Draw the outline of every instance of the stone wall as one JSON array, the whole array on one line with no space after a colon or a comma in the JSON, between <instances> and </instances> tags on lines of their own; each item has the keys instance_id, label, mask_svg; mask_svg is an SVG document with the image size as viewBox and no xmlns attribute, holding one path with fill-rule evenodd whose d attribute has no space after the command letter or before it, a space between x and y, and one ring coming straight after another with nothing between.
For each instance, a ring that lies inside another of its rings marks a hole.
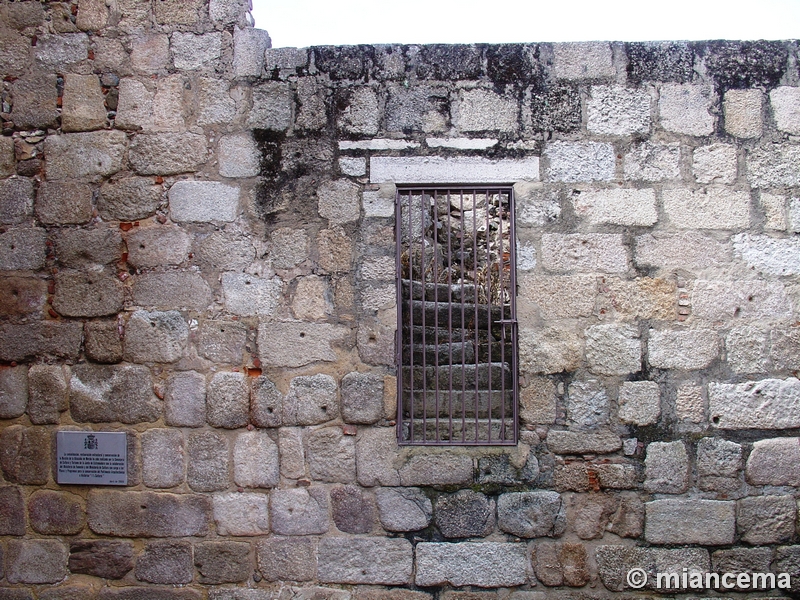
<instances>
[{"instance_id":1,"label":"stone wall","mask_svg":"<svg viewBox=\"0 0 800 600\"><path fill-rule=\"evenodd\" d=\"M88 0L3 2L0 6L0 73L3 78L0 154L0 524L0 598L136 600L401 599L511 599L631 597L627 569L789 572L800 592L797 502L800 479L800 85L797 42L615 43L271 49L267 33L251 28L242 0ZM517 183L521 442L513 448L399 448L395 442L395 290L393 224L395 184L473 181L477 177ZM128 487L57 486L54 469L56 432L68 430L125 431L128 435Z\"/></svg>"}]
</instances>

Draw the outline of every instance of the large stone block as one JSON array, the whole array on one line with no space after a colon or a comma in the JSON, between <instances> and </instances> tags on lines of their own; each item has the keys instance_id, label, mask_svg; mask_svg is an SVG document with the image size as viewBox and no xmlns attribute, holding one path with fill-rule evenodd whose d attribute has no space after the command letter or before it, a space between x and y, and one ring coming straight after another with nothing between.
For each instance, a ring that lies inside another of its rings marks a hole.
<instances>
[{"instance_id":1,"label":"large stone block","mask_svg":"<svg viewBox=\"0 0 800 600\"><path fill-rule=\"evenodd\" d=\"M50 539L33 539L29 540L10 540L7 545L5 560L6 564L6 578L9 583L46 584L52 584L61 581L67 574L67 568L68 551L66 546L58 540Z\"/></svg>"},{"instance_id":2,"label":"large stone block","mask_svg":"<svg viewBox=\"0 0 800 600\"><path fill-rule=\"evenodd\" d=\"M94 181L114 174L122 169L124 156L127 146L127 136L122 131L99 131L47 136L45 140L44 152L47 157L46 172L48 180L79 179Z\"/></svg>"},{"instance_id":3,"label":"large stone block","mask_svg":"<svg viewBox=\"0 0 800 600\"><path fill-rule=\"evenodd\" d=\"M536 305L541 317L545 319L586 317L593 313L598 287L596 278L590 275L567 275L547 276L532 274L518 274L518 281L520 282L519 297Z\"/></svg>"},{"instance_id":4,"label":"large stone block","mask_svg":"<svg viewBox=\"0 0 800 600\"><path fill-rule=\"evenodd\" d=\"M646 512L645 537L650 544L693 544L709 546L733 544L735 536L735 502L698 499L663 499L645 503Z\"/></svg>"},{"instance_id":5,"label":"large stone block","mask_svg":"<svg viewBox=\"0 0 800 600\"><path fill-rule=\"evenodd\" d=\"M54 309L63 316L76 317L92 317L112 315L122 310L123 303L123 285L111 272L88 272L69 270L65 270L55 274L55 292L52 304Z\"/></svg>"},{"instance_id":6,"label":"large stone block","mask_svg":"<svg viewBox=\"0 0 800 600\"><path fill-rule=\"evenodd\" d=\"M581 454L594 453L605 454L614 452L622 448L622 442L619 435L610 432L584 433L551 429L548 432L546 440L548 449L552 452L558 454Z\"/></svg>"},{"instance_id":7,"label":"large stone block","mask_svg":"<svg viewBox=\"0 0 800 600\"><path fill-rule=\"evenodd\" d=\"M101 266L113 264L120 260L122 255L122 238L118 228L106 227L100 227L89 229L64 229L58 232L54 237L56 256L59 262L66 267L74 269L96 270Z\"/></svg>"},{"instance_id":8,"label":"large stone block","mask_svg":"<svg viewBox=\"0 0 800 600\"><path fill-rule=\"evenodd\" d=\"M318 361L335 361L336 357L333 344L347 339L350 335L350 328L343 326L323 323L285 322L268 322L260 325L258 332L258 346L262 364L273 366L298 367Z\"/></svg>"},{"instance_id":9,"label":"large stone block","mask_svg":"<svg viewBox=\"0 0 800 600\"><path fill-rule=\"evenodd\" d=\"M590 576L588 570L586 547L582 544L575 543L542 541L535 545L532 554L532 561L534 565L534 572L538 580L548 586L560 586L565 585L575 587L581 587L588 583Z\"/></svg>"},{"instance_id":10,"label":"large stone block","mask_svg":"<svg viewBox=\"0 0 800 600\"><path fill-rule=\"evenodd\" d=\"M45 280L32 277L19 277L13 276L0 278L0 314L9 315L28 315L42 312L47 294L47 284Z\"/></svg>"},{"instance_id":11,"label":"large stone block","mask_svg":"<svg viewBox=\"0 0 800 600\"><path fill-rule=\"evenodd\" d=\"M0 488L0 535L9 536L20 536L25 535L25 509L24 502L20 488L13 486L5 485Z\"/></svg>"},{"instance_id":12,"label":"large stone block","mask_svg":"<svg viewBox=\"0 0 800 600\"><path fill-rule=\"evenodd\" d=\"M251 264L255 254L252 237L235 232L227 232L223 230L213 232L207 236L197 238L194 245L195 260L205 269L242 271Z\"/></svg>"},{"instance_id":13,"label":"large stone block","mask_svg":"<svg viewBox=\"0 0 800 600\"><path fill-rule=\"evenodd\" d=\"M194 546L194 564L200 574L199 582L206 584L235 583L248 581L253 571L250 556L250 543L228 541L226 542L204 542Z\"/></svg>"},{"instance_id":14,"label":"large stone block","mask_svg":"<svg viewBox=\"0 0 800 600\"><path fill-rule=\"evenodd\" d=\"M408 130L423 131L427 133L444 130L447 123L447 117L443 113L449 105L448 92L447 88L436 86L420 85L408 87L396 85L389 85L385 111L386 127L388 131L401 131Z\"/></svg>"},{"instance_id":15,"label":"large stone block","mask_svg":"<svg viewBox=\"0 0 800 600\"><path fill-rule=\"evenodd\" d=\"M347 483L354 481L356 473L355 445L353 437L344 435L340 427L328 427L312 432L307 438L307 457L310 473L312 478L319 481Z\"/></svg>"},{"instance_id":16,"label":"large stone block","mask_svg":"<svg viewBox=\"0 0 800 600\"><path fill-rule=\"evenodd\" d=\"M72 367L72 377L70 383L70 411L74 421L81 422L108 423L117 421L127 423L153 422L162 415L162 403L154 394L150 371L146 367L130 365L116 366L103 366L87 364L79 364Z\"/></svg>"},{"instance_id":17,"label":"large stone block","mask_svg":"<svg viewBox=\"0 0 800 600\"><path fill-rule=\"evenodd\" d=\"M23 129L33 129L46 128L55 126L57 118L57 80L55 74L50 73L34 72L23 76L16 80L12 88L14 95L11 117L16 127Z\"/></svg>"},{"instance_id":18,"label":"large stone block","mask_svg":"<svg viewBox=\"0 0 800 600\"><path fill-rule=\"evenodd\" d=\"M715 101L713 90L709 87L689 84L666 84L661 86L659 102L659 113L661 127L668 131L685 135L702 136L710 135L714 130L715 120L710 110Z\"/></svg>"},{"instance_id":19,"label":"large stone block","mask_svg":"<svg viewBox=\"0 0 800 600\"><path fill-rule=\"evenodd\" d=\"M566 507L563 503L559 493L551 491L540 492L516 492L501 494L498 498L497 504L499 529L513 535L528 538L548 536L549 537L558 537L565 531Z\"/></svg>"},{"instance_id":20,"label":"large stone block","mask_svg":"<svg viewBox=\"0 0 800 600\"><path fill-rule=\"evenodd\" d=\"M266 82L253 87L253 107L249 114L247 126L251 128L281 131L288 129L292 122L292 112L294 101L292 92L288 84L276 82Z\"/></svg>"},{"instance_id":21,"label":"large stone block","mask_svg":"<svg viewBox=\"0 0 800 600\"><path fill-rule=\"evenodd\" d=\"M268 279L256 277L245 273L222 273L222 287L226 309L231 313L242 316L269 316L275 314L276 309L280 302L283 290L283 282L278 276Z\"/></svg>"},{"instance_id":22,"label":"large stone block","mask_svg":"<svg viewBox=\"0 0 800 600\"><path fill-rule=\"evenodd\" d=\"M648 133L650 129L651 98L647 92L636 90L621 86L592 86L590 91L591 97L587 104L588 119L587 124L587 130L593 134L623 136Z\"/></svg>"},{"instance_id":23,"label":"large stone block","mask_svg":"<svg viewBox=\"0 0 800 600\"><path fill-rule=\"evenodd\" d=\"M196 108L196 114L197 124L201 126L229 124L237 115L237 102L231 94L231 88L236 89L229 80L204 77L200 77L194 87L195 93L193 101Z\"/></svg>"},{"instance_id":24,"label":"large stone block","mask_svg":"<svg viewBox=\"0 0 800 600\"><path fill-rule=\"evenodd\" d=\"M165 71L169 59L169 39L167 35L156 33L145 33L140 30L131 32L131 65L136 72L147 75ZM149 10L138 8L141 20L145 22L149 21ZM132 21L129 26L134 26Z\"/></svg>"},{"instance_id":25,"label":"large stone block","mask_svg":"<svg viewBox=\"0 0 800 600\"><path fill-rule=\"evenodd\" d=\"M44 182L39 186L35 207L35 212L38 220L43 224L56 225L83 224L88 222L92 217L92 190L88 185L72 182L59 182Z\"/></svg>"},{"instance_id":26,"label":"large stone block","mask_svg":"<svg viewBox=\"0 0 800 600\"><path fill-rule=\"evenodd\" d=\"M83 75L69 74L65 77L62 101L62 128L63 132L89 131L103 128L106 124L106 114L105 100L98 76L94 75Z\"/></svg>"},{"instance_id":27,"label":"large stone block","mask_svg":"<svg viewBox=\"0 0 800 600\"><path fill-rule=\"evenodd\" d=\"M519 332L519 362L521 371L531 374L543 374L558 373L564 371L572 371L580 367L583 359L584 349L584 339L574 326L556 324L540 329L521 328Z\"/></svg>"},{"instance_id":28,"label":"large stone block","mask_svg":"<svg viewBox=\"0 0 800 600\"><path fill-rule=\"evenodd\" d=\"M338 114L337 123L338 127L346 133L359 135L374 136L378 131L380 113L377 96L373 88L365 86L353 85L341 99L341 104L346 104Z\"/></svg>"},{"instance_id":29,"label":"large stone block","mask_svg":"<svg viewBox=\"0 0 800 600\"><path fill-rule=\"evenodd\" d=\"M568 386L567 416L570 423L578 429L587 430L592 430L607 424L610 417L610 402L605 387L601 381L594 379L583 381L574 381Z\"/></svg>"},{"instance_id":30,"label":"large stone block","mask_svg":"<svg viewBox=\"0 0 800 600\"><path fill-rule=\"evenodd\" d=\"M222 177L237 178L252 177L258 175L260 171L260 153L253 138L250 134L245 133L241 134L230 134L220 138L218 149L219 172Z\"/></svg>"},{"instance_id":31,"label":"large stone block","mask_svg":"<svg viewBox=\"0 0 800 600\"><path fill-rule=\"evenodd\" d=\"M342 377L341 386L342 418L346 423L372 424L380 420L384 415L384 378L377 374L352 372Z\"/></svg>"},{"instance_id":32,"label":"large stone block","mask_svg":"<svg viewBox=\"0 0 800 600\"><path fill-rule=\"evenodd\" d=\"M692 231L673 234L657 232L645 234L637 237L635 241L634 260L639 266L672 267L678 266L688 269L701 269L722 264L731 260L732 256L732 249L730 244L701 233Z\"/></svg>"},{"instance_id":33,"label":"large stone block","mask_svg":"<svg viewBox=\"0 0 800 600\"><path fill-rule=\"evenodd\" d=\"M734 442L718 438L707 437L701 439L697 445L697 473L701 480L701 488L703 478L722 477L738 477L742 468L742 446Z\"/></svg>"},{"instance_id":34,"label":"large stone block","mask_svg":"<svg viewBox=\"0 0 800 600\"><path fill-rule=\"evenodd\" d=\"M603 375L625 375L641 370L641 344L637 327L631 325L603 324L591 327L586 330L586 356L589 367L592 372Z\"/></svg>"},{"instance_id":35,"label":"large stone block","mask_svg":"<svg viewBox=\"0 0 800 600\"><path fill-rule=\"evenodd\" d=\"M182 589L162 588L150 586L128 586L124 587L106 587L102 588L97 596L97 600L202 600L202 597L198 591L191 589ZM252 600L249 597L244 600Z\"/></svg>"},{"instance_id":36,"label":"large stone block","mask_svg":"<svg viewBox=\"0 0 800 600\"><path fill-rule=\"evenodd\" d=\"M270 38L266 30L251 28L240 29L236 27L234 31L233 69L235 77L259 77L264 67L265 50L271 46Z\"/></svg>"},{"instance_id":37,"label":"large stone block","mask_svg":"<svg viewBox=\"0 0 800 600\"><path fill-rule=\"evenodd\" d=\"M190 583L194 576L191 544L185 541L160 540L147 543L144 550L137 558L135 569L135 576L140 581L159 584L183 584Z\"/></svg>"},{"instance_id":38,"label":"large stone block","mask_svg":"<svg viewBox=\"0 0 800 600\"><path fill-rule=\"evenodd\" d=\"M418 544L416 548L416 568L415 583L420 586L427 586L449 584L455 586L465 586L469 585L487 588L517 586L526 582L528 564L526 544L485 542L479 543L464 542L460 543L423 543Z\"/></svg>"},{"instance_id":39,"label":"large stone block","mask_svg":"<svg viewBox=\"0 0 800 600\"><path fill-rule=\"evenodd\" d=\"M230 470L229 447L227 438L213 430L192 431L188 436L186 447L188 456L187 481L192 489L199 492L207 492L226 489L230 484Z\"/></svg>"},{"instance_id":40,"label":"large stone block","mask_svg":"<svg viewBox=\"0 0 800 600\"><path fill-rule=\"evenodd\" d=\"M454 494L440 496L437 500L435 507L435 522L442 535L447 538L483 537L491 533L495 524L495 502L491 501L483 494L469 490L460 490Z\"/></svg>"},{"instance_id":41,"label":"large stone block","mask_svg":"<svg viewBox=\"0 0 800 600\"><path fill-rule=\"evenodd\" d=\"M127 177L104 182L101 188L97 206L99 214L106 220L117 221L134 221L152 216L162 201L162 186L155 184L152 178L146 177Z\"/></svg>"},{"instance_id":42,"label":"large stone block","mask_svg":"<svg viewBox=\"0 0 800 600\"><path fill-rule=\"evenodd\" d=\"M773 144L758 146L746 153L746 161L747 179L752 186L760 188L773 187L792 187L800 185L800 170L797 166L800 155L800 147L792 144Z\"/></svg>"},{"instance_id":43,"label":"large stone block","mask_svg":"<svg viewBox=\"0 0 800 600\"><path fill-rule=\"evenodd\" d=\"M405 486L421 486L459 484L471 483L473 476L473 462L471 457L455 452L446 451L441 453L420 454L411 456L399 469L400 485Z\"/></svg>"},{"instance_id":44,"label":"large stone block","mask_svg":"<svg viewBox=\"0 0 800 600\"><path fill-rule=\"evenodd\" d=\"M714 425L723 429L788 429L800 426L800 382L796 379L766 379L759 381L753 381L737 384L729 384L709 383L709 413Z\"/></svg>"},{"instance_id":45,"label":"large stone block","mask_svg":"<svg viewBox=\"0 0 800 600\"><path fill-rule=\"evenodd\" d=\"M766 318L770 319L791 318L792 306L782 283L757 280L733 281L717 281L697 280L692 291L691 304L693 315L709 321L717 321L729 319L751 319Z\"/></svg>"},{"instance_id":46,"label":"large stone block","mask_svg":"<svg viewBox=\"0 0 800 600\"><path fill-rule=\"evenodd\" d=\"M774 89L770 92L770 103L777 128L781 131L794 135L800 135L800 109L797 108L800 104L800 87L781 86Z\"/></svg>"},{"instance_id":47,"label":"large stone block","mask_svg":"<svg viewBox=\"0 0 800 600\"><path fill-rule=\"evenodd\" d=\"M0 180L0 223L7 224L18 224L24 221L33 211L34 191L33 180L26 177L11 177L7 179Z\"/></svg>"},{"instance_id":48,"label":"large stone block","mask_svg":"<svg viewBox=\"0 0 800 600\"><path fill-rule=\"evenodd\" d=\"M675 369L690 370L707 368L718 356L720 347L718 335L714 331L699 329L687 330L650 330L648 344L648 360L651 366L663 369Z\"/></svg>"},{"instance_id":49,"label":"large stone block","mask_svg":"<svg viewBox=\"0 0 800 600\"><path fill-rule=\"evenodd\" d=\"M705 184L733 184L737 176L737 151L735 146L730 144L714 144L697 148L693 151L693 172L697 182Z\"/></svg>"},{"instance_id":50,"label":"large stone block","mask_svg":"<svg viewBox=\"0 0 800 600\"><path fill-rule=\"evenodd\" d=\"M212 300L212 293L210 287L198 272L173 272L160 273L146 273L136 276L132 289L132 296L133 304L137 306L166 310L173 309L187 309L201 311L206 309Z\"/></svg>"},{"instance_id":51,"label":"large stone block","mask_svg":"<svg viewBox=\"0 0 800 600\"><path fill-rule=\"evenodd\" d=\"M576 80L607 78L615 76L612 50L608 42L588 42L572 43L558 43L553 45L554 61L554 69L556 76L561 79L578 79Z\"/></svg>"},{"instance_id":52,"label":"large stone block","mask_svg":"<svg viewBox=\"0 0 800 600\"><path fill-rule=\"evenodd\" d=\"M711 564L708 551L702 548L679 548L673 549L630 547L619 545L604 545L596 548L595 553L599 577L607 589L614 591L624 591L629 588L626 576L631 569L638 568L644 569L648 574L676 572L680 574L683 568L687 568L687 573L706 573L711 571ZM646 589L656 589L657 580L651 575Z\"/></svg>"},{"instance_id":53,"label":"large stone block","mask_svg":"<svg viewBox=\"0 0 800 600\"><path fill-rule=\"evenodd\" d=\"M218 533L223 536L257 536L269 533L270 516L268 507L269 499L266 494L254 493L225 493L213 495L214 517Z\"/></svg>"},{"instance_id":54,"label":"large stone block","mask_svg":"<svg viewBox=\"0 0 800 600\"><path fill-rule=\"evenodd\" d=\"M280 465L281 475L289 479L299 479L306 477L305 454L302 437L302 429L294 427L283 427L278 431L279 437Z\"/></svg>"},{"instance_id":55,"label":"large stone block","mask_svg":"<svg viewBox=\"0 0 800 600\"><path fill-rule=\"evenodd\" d=\"M677 494L685 492L688 487L690 474L688 456L683 440L672 442L653 442L648 445L645 461L646 475L644 486L647 491L654 493L666 493Z\"/></svg>"},{"instance_id":56,"label":"large stone block","mask_svg":"<svg viewBox=\"0 0 800 600\"><path fill-rule=\"evenodd\" d=\"M375 538L369 539L333 537L320 540L318 555L318 577L321 582L330 583L400 585L410 583L413 569L413 547L406 539Z\"/></svg>"},{"instance_id":57,"label":"large stone block","mask_svg":"<svg viewBox=\"0 0 800 600\"><path fill-rule=\"evenodd\" d=\"M544 152L544 156L549 162L549 167L547 171L547 179L553 181L570 182L593 181L612 181L615 175L615 153L612 145L607 143L591 142L577 142L557 141L547 145Z\"/></svg>"},{"instance_id":58,"label":"large stone block","mask_svg":"<svg viewBox=\"0 0 800 600\"><path fill-rule=\"evenodd\" d=\"M28 372L28 386L29 394L27 408L27 412L32 423L37 425L58 423L62 412L68 409L69 382L69 368L59 365L32 365Z\"/></svg>"},{"instance_id":59,"label":"large stone block","mask_svg":"<svg viewBox=\"0 0 800 600\"><path fill-rule=\"evenodd\" d=\"M179 485L184 481L185 473L185 456L183 435L180 430L165 428L153 428L141 433L143 472L143 479L145 486L153 488L169 488Z\"/></svg>"},{"instance_id":60,"label":"large stone block","mask_svg":"<svg viewBox=\"0 0 800 600\"><path fill-rule=\"evenodd\" d=\"M794 486L800 485L800 438L791 437L789 438L775 438L755 441L746 465L746 480L753 485Z\"/></svg>"},{"instance_id":61,"label":"large stone block","mask_svg":"<svg viewBox=\"0 0 800 600\"><path fill-rule=\"evenodd\" d=\"M670 222L675 226L682 229L713 229L734 230L747 228L750 224L750 193L742 191L733 191L726 189L714 187L695 191L687 189L664 190L663 195L664 210Z\"/></svg>"},{"instance_id":62,"label":"large stone block","mask_svg":"<svg viewBox=\"0 0 800 600\"><path fill-rule=\"evenodd\" d=\"M625 178L629 180L639 180L652 182L678 179L680 175L680 145L676 143L658 143L647 141L638 144L634 144L631 149L624 157L623 167Z\"/></svg>"},{"instance_id":63,"label":"large stone block","mask_svg":"<svg viewBox=\"0 0 800 600\"><path fill-rule=\"evenodd\" d=\"M207 139L200 134L188 133L138 133L130 144L129 161L134 171L141 175L173 175L198 171L203 165L207 158Z\"/></svg>"},{"instance_id":64,"label":"large stone block","mask_svg":"<svg viewBox=\"0 0 800 600\"><path fill-rule=\"evenodd\" d=\"M175 362L180 359L184 352L189 335L189 329L182 315L177 311L160 312L136 311L131 316L125 328L124 351L124 360L136 363L168 363Z\"/></svg>"},{"instance_id":65,"label":"large stone block","mask_svg":"<svg viewBox=\"0 0 800 600\"><path fill-rule=\"evenodd\" d=\"M284 397L271 380L264 376L253 379L251 387L250 406L250 419L253 424L259 427L279 427L283 422L283 403Z\"/></svg>"},{"instance_id":66,"label":"large stone block","mask_svg":"<svg viewBox=\"0 0 800 600\"><path fill-rule=\"evenodd\" d=\"M519 408L519 416L523 423L544 424L553 424L556 419L556 387L550 379L542 377L530 377L528 385L520 389Z\"/></svg>"},{"instance_id":67,"label":"large stone block","mask_svg":"<svg viewBox=\"0 0 800 600\"><path fill-rule=\"evenodd\" d=\"M242 373L234 372L218 372L211 378L206 396L206 419L211 426L232 429L247 426L249 415L250 394L248 377Z\"/></svg>"},{"instance_id":68,"label":"large stone block","mask_svg":"<svg viewBox=\"0 0 800 600\"><path fill-rule=\"evenodd\" d=\"M723 112L726 132L738 138L753 138L758 137L762 134L763 126L762 108L763 104L763 92L758 89L733 89L725 92L723 103Z\"/></svg>"},{"instance_id":69,"label":"large stone block","mask_svg":"<svg viewBox=\"0 0 800 600\"><path fill-rule=\"evenodd\" d=\"M317 560L316 541L311 538L290 538L273 537L258 541L257 554L258 569L266 581L309 581L316 578L317 568Z\"/></svg>"},{"instance_id":70,"label":"large stone block","mask_svg":"<svg viewBox=\"0 0 800 600\"><path fill-rule=\"evenodd\" d=\"M740 499L737 503L737 530L741 540L749 544L760 545L783 543L789 542L793 539L795 532L797 508L797 502L793 496L757 496Z\"/></svg>"},{"instance_id":71,"label":"large stone block","mask_svg":"<svg viewBox=\"0 0 800 600\"><path fill-rule=\"evenodd\" d=\"M165 423L170 426L187 427L200 427L205 424L206 406L206 381L203 375L194 371L183 371L173 373L167 381L165 399Z\"/></svg>"},{"instance_id":72,"label":"large stone block","mask_svg":"<svg viewBox=\"0 0 800 600\"><path fill-rule=\"evenodd\" d=\"M193 494L183 494L179 495L151 492L145 492L102 490L90 490L88 502L89 524L90 529L100 535L109 535L119 537L167 537L204 536L208 534L211 517L211 500L205 496Z\"/></svg>"},{"instance_id":73,"label":"large stone block","mask_svg":"<svg viewBox=\"0 0 800 600\"><path fill-rule=\"evenodd\" d=\"M12 425L0 432L0 466L6 481L26 485L44 485L49 481L51 458L50 454L51 446L50 434L45 427L27 427L20 425Z\"/></svg>"},{"instance_id":74,"label":"large stone block","mask_svg":"<svg viewBox=\"0 0 800 600\"><path fill-rule=\"evenodd\" d=\"M0 368L0 418L5 419L12 419L24 415L27 406L28 398L28 368L25 366L12 367L4 366Z\"/></svg>"},{"instance_id":75,"label":"large stone block","mask_svg":"<svg viewBox=\"0 0 800 600\"><path fill-rule=\"evenodd\" d=\"M384 157L372 156L370 160L370 181L374 183L422 183L471 182L477 178L484 183L499 183L511 181L539 181L539 158L534 156L523 159L491 159L480 157ZM556 156L563 156L563 152Z\"/></svg>"},{"instance_id":76,"label":"large stone block","mask_svg":"<svg viewBox=\"0 0 800 600\"><path fill-rule=\"evenodd\" d=\"M433 507L430 499L418 488L381 488L376 491L376 499L381 523L384 529L395 532L416 531L426 528L430 524L433 514Z\"/></svg>"},{"instance_id":77,"label":"large stone block","mask_svg":"<svg viewBox=\"0 0 800 600\"><path fill-rule=\"evenodd\" d=\"M360 187L347 180L337 180L322 184L317 191L319 215L327 219L331 226L357 221L361 217Z\"/></svg>"},{"instance_id":78,"label":"large stone block","mask_svg":"<svg viewBox=\"0 0 800 600\"><path fill-rule=\"evenodd\" d=\"M44 266L46 249L46 232L43 228L33 227L28 228L16 227L0 233L0 271L38 270Z\"/></svg>"},{"instance_id":79,"label":"large stone block","mask_svg":"<svg viewBox=\"0 0 800 600\"><path fill-rule=\"evenodd\" d=\"M328 513L329 507L328 494L326 489L319 487L310 487L311 488L276 489L271 493L270 513L273 531L280 535L308 535L323 534L327 532L330 526Z\"/></svg>"},{"instance_id":80,"label":"large stone block","mask_svg":"<svg viewBox=\"0 0 800 600\"><path fill-rule=\"evenodd\" d=\"M178 181L169 189L170 217L177 222L215 222L219 221L228 222L235 220L239 210L239 188L234 186L218 182L196 181Z\"/></svg>"},{"instance_id":81,"label":"large stone block","mask_svg":"<svg viewBox=\"0 0 800 600\"><path fill-rule=\"evenodd\" d=\"M732 238L735 251L752 269L756 269L761 273L772 275L797 275L800 271L800 241L796 238L774 238L769 236L741 234Z\"/></svg>"},{"instance_id":82,"label":"large stone block","mask_svg":"<svg viewBox=\"0 0 800 600\"><path fill-rule=\"evenodd\" d=\"M179 265L186 260L191 244L191 237L180 228L176 227L160 227L156 226L137 229L127 236L128 262L131 266L138 268L156 267L170 265Z\"/></svg>"},{"instance_id":83,"label":"large stone block","mask_svg":"<svg viewBox=\"0 0 800 600\"><path fill-rule=\"evenodd\" d=\"M609 189L603 190L573 191L571 200L575 214L584 219L587 223L595 225L604 223L628 226L649 226L655 224L658 218L654 189Z\"/></svg>"},{"instance_id":84,"label":"large stone block","mask_svg":"<svg viewBox=\"0 0 800 600\"><path fill-rule=\"evenodd\" d=\"M577 234L543 234L542 239L542 264L547 271L560 272L569 271L619 273L627 271L629 265L628 252L620 234L579 233Z\"/></svg>"},{"instance_id":85,"label":"large stone block","mask_svg":"<svg viewBox=\"0 0 800 600\"><path fill-rule=\"evenodd\" d=\"M331 510L334 523L339 531L353 534L368 533L373 529L375 521L375 505L371 496L363 492L358 486L353 485L335 486L330 492Z\"/></svg>"},{"instance_id":86,"label":"large stone block","mask_svg":"<svg viewBox=\"0 0 800 600\"><path fill-rule=\"evenodd\" d=\"M62 70L72 64L81 62L87 58L89 42L87 35L83 33L62 33L61 35L45 34L40 37L34 51L35 58L42 66Z\"/></svg>"},{"instance_id":87,"label":"large stone block","mask_svg":"<svg viewBox=\"0 0 800 600\"><path fill-rule=\"evenodd\" d=\"M618 414L621 421L639 426L650 425L657 423L661 414L660 399L660 390L657 382L647 381L625 382L620 386L618 400L619 409Z\"/></svg>"},{"instance_id":88,"label":"large stone block","mask_svg":"<svg viewBox=\"0 0 800 600\"><path fill-rule=\"evenodd\" d=\"M80 351L82 332L81 322L44 321L20 324L8 324L0 325L0 360L7 361L21 361L32 357L54 356L73 360L77 359Z\"/></svg>"},{"instance_id":89,"label":"large stone block","mask_svg":"<svg viewBox=\"0 0 800 600\"><path fill-rule=\"evenodd\" d=\"M234 468L234 481L238 486L250 488L272 488L277 486L280 479L278 446L265 432L257 431L247 431L239 434L236 439L233 452Z\"/></svg>"},{"instance_id":90,"label":"large stone block","mask_svg":"<svg viewBox=\"0 0 800 600\"><path fill-rule=\"evenodd\" d=\"M174 32L170 38L170 45L173 56L173 60L176 70L209 70L215 66L222 53L223 37L221 33L215 32L198 35L191 33ZM159 6L165 4L161 2Z\"/></svg>"},{"instance_id":91,"label":"large stone block","mask_svg":"<svg viewBox=\"0 0 800 600\"><path fill-rule=\"evenodd\" d=\"M500 95L492 91L483 89L461 90L460 100L457 106L454 119L457 130L464 132L499 132L504 133L513 132L518 129L519 111L519 106L517 101L511 97Z\"/></svg>"},{"instance_id":92,"label":"large stone block","mask_svg":"<svg viewBox=\"0 0 800 600\"><path fill-rule=\"evenodd\" d=\"M107 579L121 579L134 568L133 554L133 542L98 540L77 540L70 543L69 569L71 573L90 575Z\"/></svg>"}]
</instances>

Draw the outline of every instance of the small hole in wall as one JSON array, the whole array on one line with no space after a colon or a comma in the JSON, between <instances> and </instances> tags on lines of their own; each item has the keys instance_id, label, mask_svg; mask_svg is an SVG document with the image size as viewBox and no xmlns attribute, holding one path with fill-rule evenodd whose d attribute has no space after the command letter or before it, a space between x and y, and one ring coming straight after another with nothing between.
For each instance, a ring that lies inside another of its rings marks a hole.
<instances>
[{"instance_id":1,"label":"small hole in wall","mask_svg":"<svg viewBox=\"0 0 800 600\"><path fill-rule=\"evenodd\" d=\"M376 343L377 340L375 336L374 335L370 335L372 336L369 336L368 341L370 343Z\"/></svg>"},{"instance_id":2,"label":"small hole in wall","mask_svg":"<svg viewBox=\"0 0 800 600\"><path fill-rule=\"evenodd\" d=\"M327 406L325 405L323 405L320 407L323 412L327 412Z\"/></svg>"},{"instance_id":3,"label":"small hole in wall","mask_svg":"<svg viewBox=\"0 0 800 600\"><path fill-rule=\"evenodd\" d=\"M715 425L720 423L720 417L718 416L714 416L712 419L712 421Z\"/></svg>"},{"instance_id":4,"label":"small hole in wall","mask_svg":"<svg viewBox=\"0 0 800 600\"><path fill-rule=\"evenodd\" d=\"M754 298L751 294L749 297L748 295L748 301L751 302L755 299Z\"/></svg>"},{"instance_id":5,"label":"small hole in wall","mask_svg":"<svg viewBox=\"0 0 800 600\"><path fill-rule=\"evenodd\" d=\"M304 338L306 334L304 332L300 332L299 336L300 338Z\"/></svg>"},{"instance_id":6,"label":"small hole in wall","mask_svg":"<svg viewBox=\"0 0 800 600\"><path fill-rule=\"evenodd\" d=\"M268 414L273 414L273 409L272 407L268 407L267 410Z\"/></svg>"}]
</instances>

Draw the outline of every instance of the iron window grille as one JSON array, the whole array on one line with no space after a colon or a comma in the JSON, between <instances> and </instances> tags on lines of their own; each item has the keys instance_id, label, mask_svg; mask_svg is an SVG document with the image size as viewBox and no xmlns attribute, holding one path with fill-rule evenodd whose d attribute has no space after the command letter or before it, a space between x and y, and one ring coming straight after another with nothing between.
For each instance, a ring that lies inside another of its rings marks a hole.
<instances>
[{"instance_id":1,"label":"iron window grille","mask_svg":"<svg viewBox=\"0 0 800 600\"><path fill-rule=\"evenodd\" d=\"M398 396L397 434L400 445L516 445L518 434L518 403L514 196L510 187L398 188L395 205L398 313L397 336Z\"/></svg>"}]
</instances>

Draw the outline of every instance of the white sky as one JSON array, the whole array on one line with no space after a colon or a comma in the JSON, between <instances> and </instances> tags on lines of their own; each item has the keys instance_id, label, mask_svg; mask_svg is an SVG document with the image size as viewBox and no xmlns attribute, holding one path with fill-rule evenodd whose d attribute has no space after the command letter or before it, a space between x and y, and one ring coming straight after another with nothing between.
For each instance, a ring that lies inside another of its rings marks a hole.
<instances>
[{"instance_id":1,"label":"white sky","mask_svg":"<svg viewBox=\"0 0 800 600\"><path fill-rule=\"evenodd\" d=\"M481 0L252 0L256 27L268 30L274 47L305 47L315 45L336 45L398 43L482 43L580 41L599 40L622 41L735 39L788 39L800 37L800 0Z\"/></svg>"}]
</instances>

